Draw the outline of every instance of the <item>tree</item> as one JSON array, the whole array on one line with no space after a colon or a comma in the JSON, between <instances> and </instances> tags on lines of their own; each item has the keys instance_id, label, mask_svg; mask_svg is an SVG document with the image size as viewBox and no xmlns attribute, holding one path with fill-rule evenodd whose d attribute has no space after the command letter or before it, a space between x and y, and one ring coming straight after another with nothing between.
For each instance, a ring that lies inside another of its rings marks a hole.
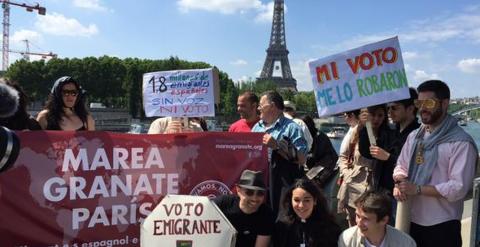
<instances>
[{"instance_id":1,"label":"tree","mask_svg":"<svg viewBox=\"0 0 480 247\"><path fill-rule=\"evenodd\" d=\"M71 76L78 80L87 93L89 102L99 102L111 107L128 108L133 117L145 117L142 108L142 86L143 74L148 72L174 70L211 68L212 66L203 62L190 62L172 56L162 60L152 60L133 58L120 59L115 57L103 56L98 58L94 57L56 59L52 59L47 62L43 61L28 62L20 59L10 66L5 75L11 79L17 81L34 100L42 100L46 99L55 80L62 76ZM233 82L226 73L220 71L220 105L219 112L226 114L234 114L238 91Z\"/></svg>"}]
</instances>

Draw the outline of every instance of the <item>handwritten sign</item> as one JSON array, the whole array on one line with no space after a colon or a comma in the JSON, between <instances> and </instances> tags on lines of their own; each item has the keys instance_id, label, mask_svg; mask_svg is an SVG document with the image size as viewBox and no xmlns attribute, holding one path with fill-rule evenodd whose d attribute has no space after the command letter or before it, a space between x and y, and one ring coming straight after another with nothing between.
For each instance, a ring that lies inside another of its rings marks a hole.
<instances>
[{"instance_id":1,"label":"handwritten sign","mask_svg":"<svg viewBox=\"0 0 480 247\"><path fill-rule=\"evenodd\" d=\"M326 116L370 106L404 99L409 97L408 83L401 54L398 38L394 37L389 39L367 45L341 53L313 61L309 63L310 73L312 78L319 117Z\"/></svg>"},{"instance_id":2,"label":"handwritten sign","mask_svg":"<svg viewBox=\"0 0 480 247\"><path fill-rule=\"evenodd\" d=\"M158 116L187 117L191 117L214 116L214 76L213 69L198 69L194 70L183 70L167 71L151 72L143 75L143 97L145 113L147 117Z\"/></svg>"},{"instance_id":3,"label":"handwritten sign","mask_svg":"<svg viewBox=\"0 0 480 247\"><path fill-rule=\"evenodd\" d=\"M146 219L142 224L141 229L141 247L172 246L204 246L217 247L234 246L236 230L230 223L220 210L208 197L194 196L167 195Z\"/></svg>"}]
</instances>

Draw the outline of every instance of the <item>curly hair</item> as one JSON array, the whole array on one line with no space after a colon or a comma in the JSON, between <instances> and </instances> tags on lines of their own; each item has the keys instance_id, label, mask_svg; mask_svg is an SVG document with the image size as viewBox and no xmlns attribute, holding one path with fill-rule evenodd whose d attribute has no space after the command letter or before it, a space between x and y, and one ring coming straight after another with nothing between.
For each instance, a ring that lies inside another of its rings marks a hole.
<instances>
[{"instance_id":1,"label":"curly hair","mask_svg":"<svg viewBox=\"0 0 480 247\"><path fill-rule=\"evenodd\" d=\"M85 93L82 89L79 83L70 76L63 76L55 81L50 93L45 107L48 111L47 116L47 130L60 130L60 123L63 116L65 116L64 108L64 104L62 94L62 90L63 86L70 83L74 84L78 92L78 95L74 106L72 110L85 124L87 121L87 117L89 114L84 101L84 95Z\"/></svg>"}]
</instances>

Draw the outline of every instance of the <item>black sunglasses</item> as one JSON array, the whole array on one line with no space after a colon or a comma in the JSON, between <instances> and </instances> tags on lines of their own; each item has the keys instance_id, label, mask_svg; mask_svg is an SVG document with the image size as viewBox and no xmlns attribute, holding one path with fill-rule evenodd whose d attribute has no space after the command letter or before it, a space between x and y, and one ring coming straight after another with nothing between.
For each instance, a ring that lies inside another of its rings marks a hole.
<instances>
[{"instance_id":1,"label":"black sunglasses","mask_svg":"<svg viewBox=\"0 0 480 247\"><path fill-rule=\"evenodd\" d=\"M76 96L78 95L78 91L76 90L62 90L62 95L66 97L69 96Z\"/></svg>"},{"instance_id":2,"label":"black sunglasses","mask_svg":"<svg viewBox=\"0 0 480 247\"><path fill-rule=\"evenodd\" d=\"M265 191L263 190L257 190L247 189L243 189L246 195L250 197L255 195L255 194L260 197L266 196L265 195Z\"/></svg>"}]
</instances>

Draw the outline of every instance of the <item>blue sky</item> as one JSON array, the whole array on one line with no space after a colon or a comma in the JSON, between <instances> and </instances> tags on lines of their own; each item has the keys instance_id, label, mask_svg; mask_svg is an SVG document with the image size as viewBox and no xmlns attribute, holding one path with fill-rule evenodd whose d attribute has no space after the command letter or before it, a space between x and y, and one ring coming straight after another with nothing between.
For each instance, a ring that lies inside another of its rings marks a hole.
<instances>
[{"instance_id":1,"label":"blue sky","mask_svg":"<svg viewBox=\"0 0 480 247\"><path fill-rule=\"evenodd\" d=\"M10 48L17 50L25 50L25 43L20 40L27 39L31 41L30 51L35 52L53 52L64 58L110 55L122 58L133 57L155 59L164 59L172 55L189 61L203 61L217 66L236 81L257 77L262 68L270 35L273 1L259 0L140 0L136 1L116 0L39 0L39 4L47 8L47 16L30 13L19 7L11 7ZM325 1L313 0L286 0L286 37L293 76L297 79L299 91L313 90L308 68L309 61L398 35L410 85L415 86L427 79L436 78L444 80L450 85L453 97L480 96L480 2L476 0L424 0L384 1L366 0L362 1L348 0ZM18 60L19 55L11 54L10 61Z\"/></svg>"}]
</instances>

